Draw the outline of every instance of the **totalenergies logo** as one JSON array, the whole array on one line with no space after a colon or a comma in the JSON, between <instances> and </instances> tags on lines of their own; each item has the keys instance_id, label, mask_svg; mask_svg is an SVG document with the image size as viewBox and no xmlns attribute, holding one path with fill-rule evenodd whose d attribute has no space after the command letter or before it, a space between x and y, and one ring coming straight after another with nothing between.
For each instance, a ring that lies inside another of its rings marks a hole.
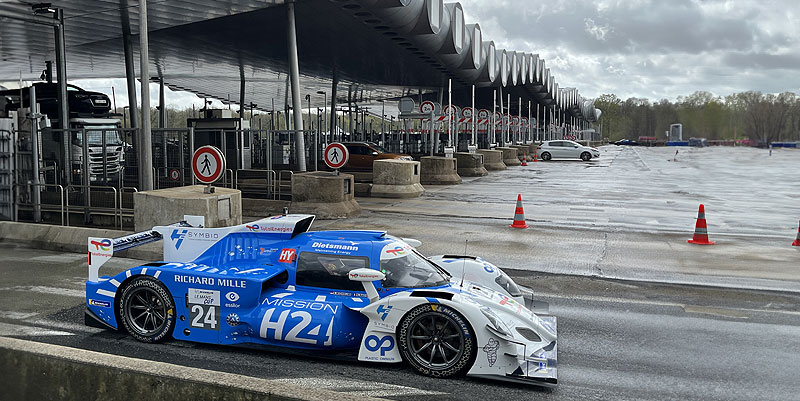
<instances>
[{"instance_id":1,"label":"totalenergies logo","mask_svg":"<svg viewBox=\"0 0 800 401\"><path fill-rule=\"evenodd\" d=\"M110 251L111 244L112 244L110 239L105 239L101 241L96 241L92 240L90 243L95 246L95 250L100 251Z\"/></svg>"},{"instance_id":2,"label":"totalenergies logo","mask_svg":"<svg viewBox=\"0 0 800 401\"><path fill-rule=\"evenodd\" d=\"M399 246L396 247L392 249L388 249L385 251L386 253L394 255L394 256L403 255L405 254L405 251L403 247Z\"/></svg>"},{"instance_id":3,"label":"totalenergies logo","mask_svg":"<svg viewBox=\"0 0 800 401\"><path fill-rule=\"evenodd\" d=\"M251 232L255 232L259 230L260 228L260 226L256 224L252 224L254 225L246 225L246 228L250 230Z\"/></svg>"}]
</instances>

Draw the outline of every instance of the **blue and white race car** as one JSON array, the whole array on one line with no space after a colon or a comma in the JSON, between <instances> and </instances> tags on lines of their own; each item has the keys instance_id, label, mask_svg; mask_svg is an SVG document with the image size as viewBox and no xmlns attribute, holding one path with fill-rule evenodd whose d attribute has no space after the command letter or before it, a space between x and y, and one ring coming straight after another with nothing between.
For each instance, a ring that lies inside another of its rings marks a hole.
<instances>
[{"instance_id":1,"label":"blue and white race car","mask_svg":"<svg viewBox=\"0 0 800 401\"><path fill-rule=\"evenodd\" d=\"M419 241L398 238L381 231L308 231L315 216L291 214L263 219L252 223L222 228L199 228L180 223L116 239L89 238L89 279L86 283L86 325L126 331L140 342L161 342L171 338L213 344L274 346L340 354L346 350L359 360L386 363L406 363L423 375L439 377L463 375L549 385L557 384L557 339L556 320L500 269L480 258L443 255L428 260L415 249ZM99 269L115 252L163 238L164 260L137 266L112 277L99 275Z\"/></svg>"}]
</instances>

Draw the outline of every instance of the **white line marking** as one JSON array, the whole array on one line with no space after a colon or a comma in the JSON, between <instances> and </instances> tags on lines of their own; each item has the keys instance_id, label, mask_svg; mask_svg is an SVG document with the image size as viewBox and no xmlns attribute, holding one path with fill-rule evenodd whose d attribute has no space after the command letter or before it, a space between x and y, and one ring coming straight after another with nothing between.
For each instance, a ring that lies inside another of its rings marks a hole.
<instances>
[{"instance_id":1,"label":"white line marking","mask_svg":"<svg viewBox=\"0 0 800 401\"><path fill-rule=\"evenodd\" d=\"M0 336L63 336L74 335L73 333L46 329L37 327L18 325L3 323L0 322Z\"/></svg>"},{"instance_id":2,"label":"white line marking","mask_svg":"<svg viewBox=\"0 0 800 401\"><path fill-rule=\"evenodd\" d=\"M115 294L116 293L107 290L101 289L99 289L95 292L99 295L108 296L106 297L114 298Z\"/></svg>"},{"instance_id":3,"label":"white line marking","mask_svg":"<svg viewBox=\"0 0 800 401\"><path fill-rule=\"evenodd\" d=\"M206 272L212 274L215 273L216 273L220 270L217 268L213 268L209 270Z\"/></svg>"},{"instance_id":4,"label":"white line marking","mask_svg":"<svg viewBox=\"0 0 800 401\"><path fill-rule=\"evenodd\" d=\"M596 296L566 295L560 295L549 293L535 293L534 298L538 296L546 298L568 299L595 302L602 302L632 304L654 306L686 308L689 307L689 313L698 313L693 310L698 306L677 303L657 301L625 299L619 298ZM800 316L799 311L755 309L749 308L715 308L719 311L725 310L738 311L742 311L758 313L773 313Z\"/></svg>"},{"instance_id":5,"label":"white line marking","mask_svg":"<svg viewBox=\"0 0 800 401\"><path fill-rule=\"evenodd\" d=\"M16 287L0 288L0 290L6 290L28 292L33 292L45 294L85 298L85 290L80 290L70 289L45 286L14 286Z\"/></svg>"},{"instance_id":6,"label":"white line marking","mask_svg":"<svg viewBox=\"0 0 800 401\"><path fill-rule=\"evenodd\" d=\"M109 279L109 283L110 283L116 287L118 288L120 284L120 282L115 279L111 279L110 281Z\"/></svg>"},{"instance_id":7,"label":"white line marking","mask_svg":"<svg viewBox=\"0 0 800 401\"><path fill-rule=\"evenodd\" d=\"M326 300L326 296L324 295L318 295L315 299L315 301L320 302L325 302Z\"/></svg>"},{"instance_id":8,"label":"white line marking","mask_svg":"<svg viewBox=\"0 0 800 401\"><path fill-rule=\"evenodd\" d=\"M360 298L352 297L352 300L356 302L362 303L365 301Z\"/></svg>"},{"instance_id":9,"label":"white line marking","mask_svg":"<svg viewBox=\"0 0 800 401\"><path fill-rule=\"evenodd\" d=\"M147 267L143 267L140 273L142 275L146 275L147 269L148 271Z\"/></svg>"},{"instance_id":10,"label":"white line marking","mask_svg":"<svg viewBox=\"0 0 800 401\"><path fill-rule=\"evenodd\" d=\"M441 395L446 393L430 391L406 386L375 382L346 379L318 378L308 378L298 378L276 379L271 381L284 383L306 388L325 389L339 392L355 394L365 396L380 397L418 395Z\"/></svg>"},{"instance_id":11,"label":"white line marking","mask_svg":"<svg viewBox=\"0 0 800 401\"><path fill-rule=\"evenodd\" d=\"M196 271L201 272L202 272L210 268L211 268L211 266L205 265L201 267L196 270Z\"/></svg>"},{"instance_id":12,"label":"white line marking","mask_svg":"<svg viewBox=\"0 0 800 401\"><path fill-rule=\"evenodd\" d=\"M158 278L160 275L162 271L161 270L157 270L155 274L154 275L155 278Z\"/></svg>"},{"instance_id":13,"label":"white line marking","mask_svg":"<svg viewBox=\"0 0 800 401\"><path fill-rule=\"evenodd\" d=\"M27 312L4 311L0 311L0 318L16 320L22 320L30 318L37 315L37 313Z\"/></svg>"},{"instance_id":14,"label":"white line marking","mask_svg":"<svg viewBox=\"0 0 800 401\"><path fill-rule=\"evenodd\" d=\"M292 295L292 293L280 293L278 294L273 295L269 298L284 298L284 297Z\"/></svg>"},{"instance_id":15,"label":"white line marking","mask_svg":"<svg viewBox=\"0 0 800 401\"><path fill-rule=\"evenodd\" d=\"M126 273L126 277L130 278L131 276L131 272L132 271L128 270L124 273Z\"/></svg>"}]
</instances>

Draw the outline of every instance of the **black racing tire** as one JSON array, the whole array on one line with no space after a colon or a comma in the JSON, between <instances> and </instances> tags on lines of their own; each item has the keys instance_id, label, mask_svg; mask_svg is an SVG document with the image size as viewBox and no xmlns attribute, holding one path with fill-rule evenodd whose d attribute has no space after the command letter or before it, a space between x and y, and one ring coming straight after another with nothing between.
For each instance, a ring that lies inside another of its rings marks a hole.
<instances>
[{"instance_id":1,"label":"black racing tire","mask_svg":"<svg viewBox=\"0 0 800 401\"><path fill-rule=\"evenodd\" d=\"M590 161L592 157L590 153L588 152L583 152L580 157L582 161Z\"/></svg>"},{"instance_id":2,"label":"black racing tire","mask_svg":"<svg viewBox=\"0 0 800 401\"><path fill-rule=\"evenodd\" d=\"M550 161L552 158L551 154L548 152L543 152L541 155L541 159L544 161Z\"/></svg>"},{"instance_id":3,"label":"black racing tire","mask_svg":"<svg viewBox=\"0 0 800 401\"><path fill-rule=\"evenodd\" d=\"M453 308L439 304L425 304L416 307L406 314L400 323L398 330L398 345L403 358L414 370L423 375L433 377L451 377L465 373L473 364L477 353L476 339L473 330L465 318Z\"/></svg>"},{"instance_id":4,"label":"black racing tire","mask_svg":"<svg viewBox=\"0 0 800 401\"><path fill-rule=\"evenodd\" d=\"M119 302L119 315L125 328L132 337L139 341L149 343L156 343L163 342L171 336L175 326L175 303L167 288L157 279L147 276L133 278L125 287Z\"/></svg>"}]
</instances>

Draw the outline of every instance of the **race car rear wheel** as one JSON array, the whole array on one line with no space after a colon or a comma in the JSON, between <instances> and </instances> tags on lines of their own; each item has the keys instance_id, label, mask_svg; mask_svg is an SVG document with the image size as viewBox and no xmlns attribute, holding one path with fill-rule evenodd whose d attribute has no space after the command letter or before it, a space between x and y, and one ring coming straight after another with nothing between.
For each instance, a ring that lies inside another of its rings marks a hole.
<instances>
[{"instance_id":1,"label":"race car rear wheel","mask_svg":"<svg viewBox=\"0 0 800 401\"><path fill-rule=\"evenodd\" d=\"M412 309L401 321L398 335L399 339L399 347L405 361L411 365L414 370L426 376L439 377L448 377L464 373L473 363L476 352L475 337L472 329L464 317L452 308L439 304L425 304Z\"/></svg>"},{"instance_id":2,"label":"race car rear wheel","mask_svg":"<svg viewBox=\"0 0 800 401\"><path fill-rule=\"evenodd\" d=\"M155 343L162 342L170 336L175 326L174 316L175 310L175 304L167 289L159 280L150 277L144 276L135 278L124 288L119 304L119 313L124 326L131 336L142 342Z\"/></svg>"}]
</instances>

